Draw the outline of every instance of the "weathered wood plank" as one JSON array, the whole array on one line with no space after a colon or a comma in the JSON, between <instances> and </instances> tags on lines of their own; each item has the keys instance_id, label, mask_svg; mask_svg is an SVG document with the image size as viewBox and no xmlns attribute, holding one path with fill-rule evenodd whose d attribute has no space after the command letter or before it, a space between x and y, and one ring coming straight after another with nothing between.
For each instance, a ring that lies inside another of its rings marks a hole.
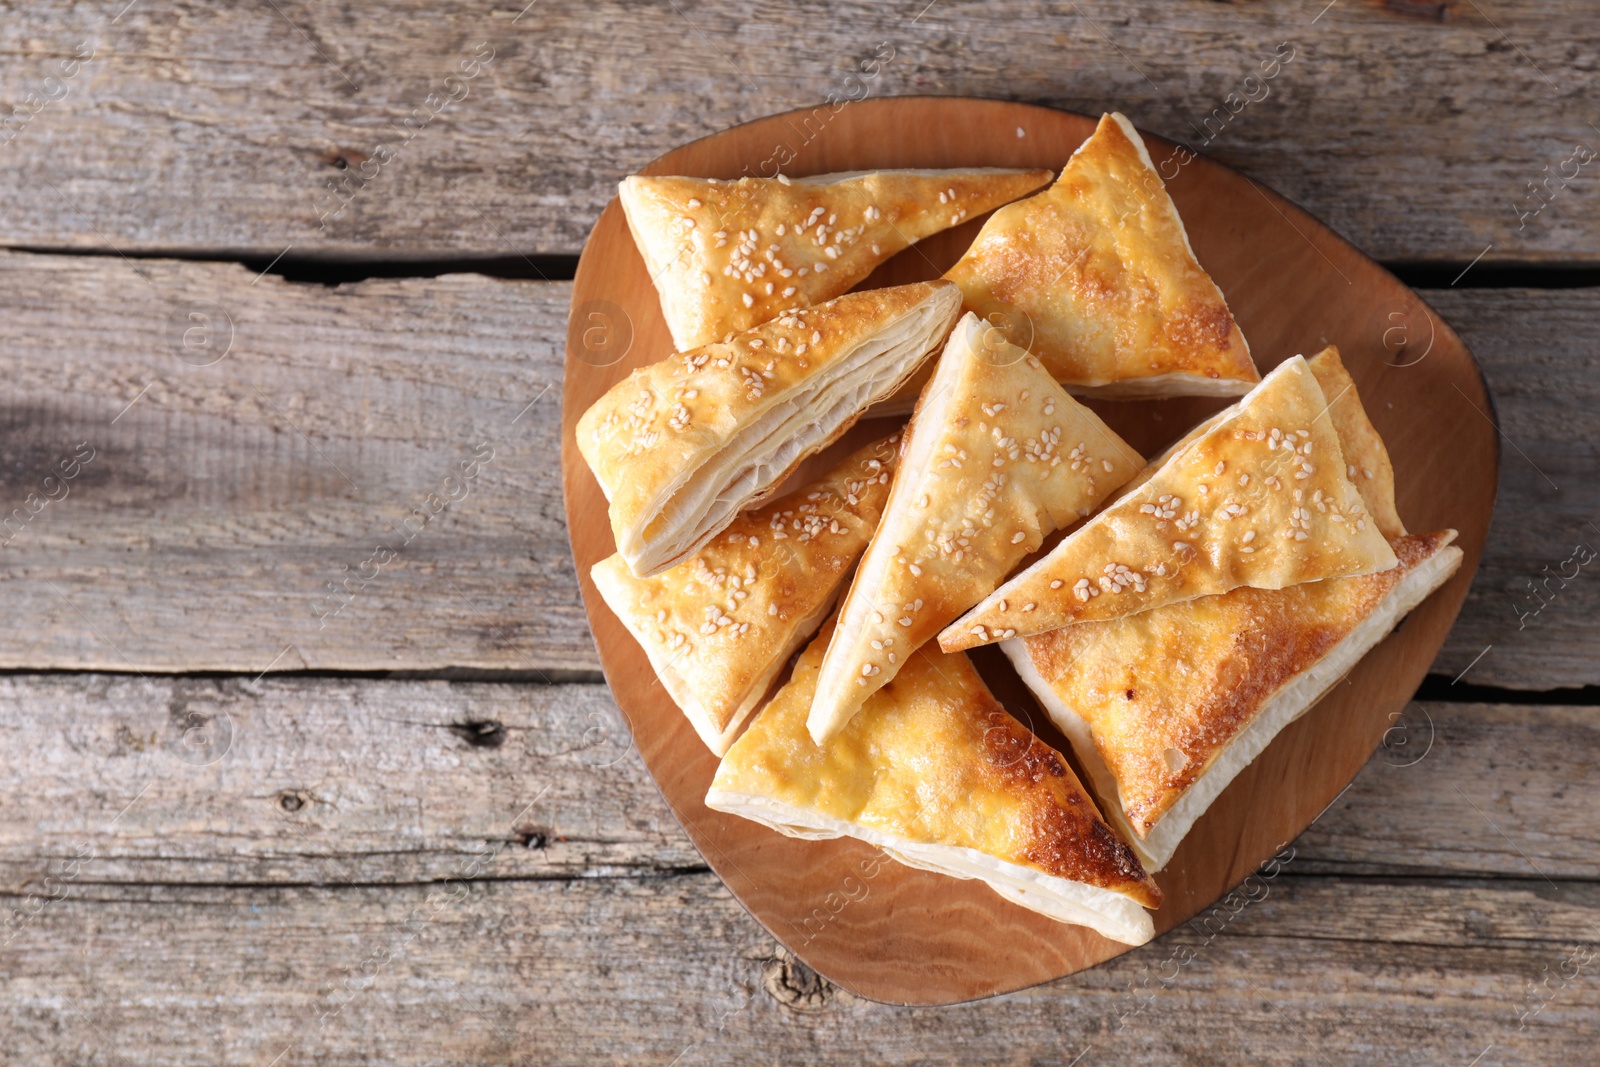
<instances>
[{"instance_id":1,"label":"weathered wood plank","mask_svg":"<svg viewBox=\"0 0 1600 1067\"><path fill-rule=\"evenodd\" d=\"M83 1067L126 1062L290 1064L819 1063L1078 1063L1467 1064L1493 1043L1492 1063L1583 1062L1592 1053L1600 890L1591 885L1354 882L1283 874L1254 892L1260 901L1211 917L1095 970L1023 993L951 1009L898 1009L856 1000L791 965L707 872L664 880L613 879L331 889L87 888L49 904L10 934L3 1002L7 1053L21 1063Z\"/></svg>"},{"instance_id":2,"label":"weathered wood plank","mask_svg":"<svg viewBox=\"0 0 1600 1067\"><path fill-rule=\"evenodd\" d=\"M1466 671L1464 682L1532 689L1600 684L1600 658L1594 654L1600 620L1600 561L1579 565L1600 551L1600 418L1600 344L1593 329L1600 290L1433 291L1424 294L1467 341L1484 367L1502 427L1502 467L1496 513L1478 577L1434 669L1455 677ZM1462 400L1461 418L1484 418ZM1580 544L1589 551L1574 556Z\"/></svg>"},{"instance_id":3,"label":"weathered wood plank","mask_svg":"<svg viewBox=\"0 0 1600 1067\"><path fill-rule=\"evenodd\" d=\"M403 669L593 669L597 666L573 579L558 484L557 391L569 286L458 275L327 287L289 283L227 265L0 253L0 290L8 294L8 317L0 326L0 365L9 384L0 406L0 529L0 582L23 633L0 647L0 667L128 670ZM1548 563L1555 572L1580 538L1600 547L1600 489L1592 477L1600 434L1600 356L1588 327L1600 307L1600 290L1435 291L1429 295L1483 361L1507 434L1499 510L1479 579L1437 668L1454 676L1492 643L1467 680L1532 688L1600 683L1600 664L1592 654L1600 596L1589 567L1520 631L1516 609ZM465 496L422 528L388 566L372 556L377 545L400 546L409 513L451 490ZM61 498L28 520L27 501L64 488L46 480L81 442L96 450ZM211 314L210 347L183 348L189 313ZM453 480L486 443L495 452L466 483ZM357 593L328 599L327 582L360 584L360 573L373 576ZM1462 400L1461 418L1484 418Z\"/></svg>"},{"instance_id":4,"label":"weathered wood plank","mask_svg":"<svg viewBox=\"0 0 1600 1067\"><path fill-rule=\"evenodd\" d=\"M463 276L332 288L292 283L219 264L5 254L0 271L8 308L0 348L7 387L0 401L0 516L14 519L0 530L0 586L20 627L0 652L0 665L138 670L481 667L508 669L592 669L595 662L567 551L559 482L557 404L567 289ZM72 481L48 480L81 442L94 452Z\"/></svg>"},{"instance_id":5,"label":"weathered wood plank","mask_svg":"<svg viewBox=\"0 0 1600 1067\"><path fill-rule=\"evenodd\" d=\"M603 686L342 680L13 675L0 678L0 719L11 751L29 754L0 768L7 817L0 825L0 886L47 896L52 881L143 884L380 884L439 880L474 862L488 878L570 878L697 870L703 864L648 777ZM1592 843L1600 834L1591 790L1600 726L1587 708L1414 704L1352 786L1298 843L1298 871L1391 876L1441 872L1509 878L1600 878Z\"/></svg>"},{"instance_id":6,"label":"weathered wood plank","mask_svg":"<svg viewBox=\"0 0 1600 1067\"><path fill-rule=\"evenodd\" d=\"M1184 141L1281 190L1381 259L1596 262L1600 252L1593 167L1572 161L1575 146L1600 144L1590 103L1600 31L1582 2L1494 5L1397 3L1231 5L1185 2L978 5L964 0L921 4L733 2L439 5L410 0L371 5L285 3L243 7L83 5L54 0L10 12L0 33L0 99L23 110L2 135L0 245L137 250L409 256L575 253L620 176L673 147L749 119L793 108L824 108L796 130L794 170L804 170L804 142L829 120L832 104L868 96L939 93L1026 100L1091 113L1118 107L1147 129Z\"/></svg>"}]
</instances>

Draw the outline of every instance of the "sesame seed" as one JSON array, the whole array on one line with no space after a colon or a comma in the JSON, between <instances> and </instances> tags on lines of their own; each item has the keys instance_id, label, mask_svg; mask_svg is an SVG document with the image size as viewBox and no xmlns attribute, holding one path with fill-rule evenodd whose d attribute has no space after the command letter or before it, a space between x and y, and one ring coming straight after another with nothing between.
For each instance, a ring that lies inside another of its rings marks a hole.
<instances>
[{"instance_id":1,"label":"sesame seed","mask_svg":"<svg viewBox=\"0 0 1600 1067\"><path fill-rule=\"evenodd\" d=\"M1060 578L1050 581L1049 586L1052 590L1060 588L1064 583Z\"/></svg>"},{"instance_id":2,"label":"sesame seed","mask_svg":"<svg viewBox=\"0 0 1600 1067\"><path fill-rule=\"evenodd\" d=\"M742 296L742 300L745 307L749 308L753 306L754 301L753 297L749 292L745 292Z\"/></svg>"},{"instance_id":3,"label":"sesame seed","mask_svg":"<svg viewBox=\"0 0 1600 1067\"><path fill-rule=\"evenodd\" d=\"M998 610L1005 613L1008 609L1008 603L1006 599L1001 599L998 604Z\"/></svg>"},{"instance_id":4,"label":"sesame seed","mask_svg":"<svg viewBox=\"0 0 1600 1067\"><path fill-rule=\"evenodd\" d=\"M769 616L776 616L779 610L776 603L770 603L769 605L768 612Z\"/></svg>"},{"instance_id":5,"label":"sesame seed","mask_svg":"<svg viewBox=\"0 0 1600 1067\"><path fill-rule=\"evenodd\" d=\"M687 206L692 209L698 208L702 206L701 201L697 198L690 198L687 202Z\"/></svg>"},{"instance_id":6,"label":"sesame seed","mask_svg":"<svg viewBox=\"0 0 1600 1067\"><path fill-rule=\"evenodd\" d=\"M1012 544L1020 543L1025 540L1026 534L1022 531L1017 531L1011 540Z\"/></svg>"}]
</instances>

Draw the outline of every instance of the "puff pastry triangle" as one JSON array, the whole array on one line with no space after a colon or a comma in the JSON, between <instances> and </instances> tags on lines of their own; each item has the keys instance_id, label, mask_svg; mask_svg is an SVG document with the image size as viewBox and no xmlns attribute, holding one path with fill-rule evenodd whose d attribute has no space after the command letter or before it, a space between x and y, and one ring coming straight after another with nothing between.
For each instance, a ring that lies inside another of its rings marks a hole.
<instances>
[{"instance_id":1,"label":"puff pastry triangle","mask_svg":"<svg viewBox=\"0 0 1600 1067\"><path fill-rule=\"evenodd\" d=\"M1141 944L1153 937L1153 923L1145 909L1159 906L1162 896L1127 844L1101 816L1064 759L1008 714L991 695L964 654L942 654L932 645L912 653L893 683L871 696L867 711L821 748L808 736L806 721L828 636L827 627L797 662L793 675L725 756L705 800L709 807L754 820L789 836L812 839L852 836L867 841L909 866L984 881L1004 898L1060 921L1084 925L1123 943Z\"/></svg>"},{"instance_id":2,"label":"puff pastry triangle","mask_svg":"<svg viewBox=\"0 0 1600 1067\"><path fill-rule=\"evenodd\" d=\"M1138 470L1143 460L1093 413L1066 394L1037 361L969 313L957 324L918 403L902 445L901 463L884 515L853 580L823 666L808 726L819 743L837 732L871 694L893 679L908 655L990 591L1052 532L1079 521Z\"/></svg>"},{"instance_id":3,"label":"puff pastry triangle","mask_svg":"<svg viewBox=\"0 0 1600 1067\"><path fill-rule=\"evenodd\" d=\"M1463 560L1452 529L1424 535L1401 536L1392 544L1400 564L1383 572L1304 583L1280 590L1242 588L1104 622L1089 622L1002 643L1002 648L1072 746L1112 822L1122 830L1150 871L1162 869L1201 814L1282 729L1306 712L1406 615L1451 576Z\"/></svg>"},{"instance_id":4,"label":"puff pastry triangle","mask_svg":"<svg viewBox=\"0 0 1600 1067\"><path fill-rule=\"evenodd\" d=\"M1307 361L1324 395L1346 465L1346 473L1357 489L1368 512L1386 538L1391 540L1406 533L1395 507L1393 469L1388 453L1355 391L1354 383L1340 359L1337 347L1329 345ZM1200 423L1149 463L1122 491L1126 494L1144 484L1177 452L1238 410L1236 403Z\"/></svg>"},{"instance_id":5,"label":"puff pastry triangle","mask_svg":"<svg viewBox=\"0 0 1600 1067\"><path fill-rule=\"evenodd\" d=\"M1193 394L1241 396L1260 380L1247 346L1219 288L1196 260L1183 225L1137 131L1122 114L1106 114L1048 190L997 211L947 277L962 288L966 307L1004 329L1010 340L1031 350L1071 392L1120 398Z\"/></svg>"},{"instance_id":6,"label":"puff pastry triangle","mask_svg":"<svg viewBox=\"0 0 1600 1067\"><path fill-rule=\"evenodd\" d=\"M762 502L802 460L840 437L873 401L894 391L945 338L959 311L959 293L951 283L935 281L849 294L813 308L791 312L732 339L678 354L634 372L607 392L578 420L576 443L606 495L616 548L634 574L644 578L683 560L731 522L739 511Z\"/></svg>"},{"instance_id":7,"label":"puff pastry triangle","mask_svg":"<svg viewBox=\"0 0 1600 1067\"><path fill-rule=\"evenodd\" d=\"M819 303L847 292L891 256L915 242L1024 195L1050 180L1049 171L972 168L949 170L894 170L795 178L745 178L729 181L674 176L625 178L618 190L627 221L660 295L663 313L679 351L696 348L771 319L784 311Z\"/></svg>"},{"instance_id":8,"label":"puff pastry triangle","mask_svg":"<svg viewBox=\"0 0 1600 1067\"><path fill-rule=\"evenodd\" d=\"M1369 513L1385 537L1392 540L1407 533L1395 506L1393 467L1385 446L1369 418L1335 346L1329 345L1307 361L1328 403L1329 413L1340 441L1348 478L1355 484Z\"/></svg>"},{"instance_id":9,"label":"puff pastry triangle","mask_svg":"<svg viewBox=\"0 0 1600 1067\"><path fill-rule=\"evenodd\" d=\"M704 547L679 564L651 578L635 578L618 554L597 563L590 573L603 598L643 648L664 687L714 754L721 756L795 650L815 632L833 606L841 586L877 526L898 455L898 433L856 451L823 476L792 493L743 514Z\"/></svg>"},{"instance_id":10,"label":"puff pastry triangle","mask_svg":"<svg viewBox=\"0 0 1600 1067\"><path fill-rule=\"evenodd\" d=\"M1339 439L1317 379L1302 356L1281 363L1237 408L1176 451L1153 476L1106 508L939 635L942 648L953 650L1046 631L1074 623L1114 618L1244 586L1274 590L1303 582L1375 572L1395 566L1396 558L1347 475Z\"/></svg>"}]
</instances>

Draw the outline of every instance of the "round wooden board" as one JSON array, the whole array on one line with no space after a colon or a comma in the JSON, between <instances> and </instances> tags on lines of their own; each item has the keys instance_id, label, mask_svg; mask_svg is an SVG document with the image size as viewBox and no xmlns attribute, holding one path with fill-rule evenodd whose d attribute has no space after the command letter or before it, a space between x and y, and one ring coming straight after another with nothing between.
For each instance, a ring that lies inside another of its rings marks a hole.
<instances>
[{"instance_id":1,"label":"round wooden board","mask_svg":"<svg viewBox=\"0 0 1600 1067\"><path fill-rule=\"evenodd\" d=\"M1287 357L1337 344L1395 464L1399 512L1413 531L1455 527L1467 559L1459 572L1377 647L1317 706L1283 732L1202 817L1158 880L1167 897L1155 923L1163 933L1208 907L1305 828L1351 781L1421 682L1460 607L1480 557L1493 508L1499 455L1492 405L1476 364L1457 336L1408 288L1300 208L1238 173L1147 135L1147 143L1188 228L1195 254L1224 291L1263 373ZM998 994L1065 976L1127 951L1127 947L1005 902L983 884L905 868L858 841L803 842L703 806L717 763L656 680L641 649L603 603L588 576L591 566L614 551L604 497L576 448L572 432L580 415L616 381L673 351L657 297L616 199L600 216L578 266L572 299L563 397L562 460L567 515L576 566L601 662L645 764L698 849L739 900L777 939L824 976L858 995L894 1003L943 1004ZM641 172L726 178L769 173L776 157L790 176L877 168L979 166L1060 168L1096 125L1090 117L1006 102L945 98L892 98L765 118L683 146ZM1151 456L1223 402L1186 400L1092 404L1134 447ZM902 252L861 285L865 288L935 277L957 260L984 221L977 218ZM974 657L1002 700L1058 748L1066 747L999 656ZM888 432L882 420L870 420L850 436Z\"/></svg>"}]
</instances>

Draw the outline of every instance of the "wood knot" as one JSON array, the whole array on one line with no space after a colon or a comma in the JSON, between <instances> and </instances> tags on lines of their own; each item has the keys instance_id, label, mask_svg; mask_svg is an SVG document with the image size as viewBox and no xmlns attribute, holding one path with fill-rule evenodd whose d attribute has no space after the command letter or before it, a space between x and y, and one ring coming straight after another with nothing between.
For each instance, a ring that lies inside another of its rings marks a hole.
<instances>
[{"instance_id":1,"label":"wood knot","mask_svg":"<svg viewBox=\"0 0 1600 1067\"><path fill-rule=\"evenodd\" d=\"M451 725L450 729L474 747L497 748L504 744L507 735L504 725L497 720L476 720Z\"/></svg>"},{"instance_id":2,"label":"wood knot","mask_svg":"<svg viewBox=\"0 0 1600 1067\"><path fill-rule=\"evenodd\" d=\"M775 946L773 955L763 959L762 984L766 992L781 1005L797 1012L814 1013L829 1010L834 1002L850 999L850 995L827 980L780 946Z\"/></svg>"},{"instance_id":3,"label":"wood knot","mask_svg":"<svg viewBox=\"0 0 1600 1067\"><path fill-rule=\"evenodd\" d=\"M333 147L324 152L321 158L324 163L342 170L358 166L370 157L358 150Z\"/></svg>"},{"instance_id":4,"label":"wood knot","mask_svg":"<svg viewBox=\"0 0 1600 1067\"><path fill-rule=\"evenodd\" d=\"M281 810L288 813L294 813L303 809L310 799L305 793L295 790L285 790L278 795L277 803Z\"/></svg>"}]
</instances>

